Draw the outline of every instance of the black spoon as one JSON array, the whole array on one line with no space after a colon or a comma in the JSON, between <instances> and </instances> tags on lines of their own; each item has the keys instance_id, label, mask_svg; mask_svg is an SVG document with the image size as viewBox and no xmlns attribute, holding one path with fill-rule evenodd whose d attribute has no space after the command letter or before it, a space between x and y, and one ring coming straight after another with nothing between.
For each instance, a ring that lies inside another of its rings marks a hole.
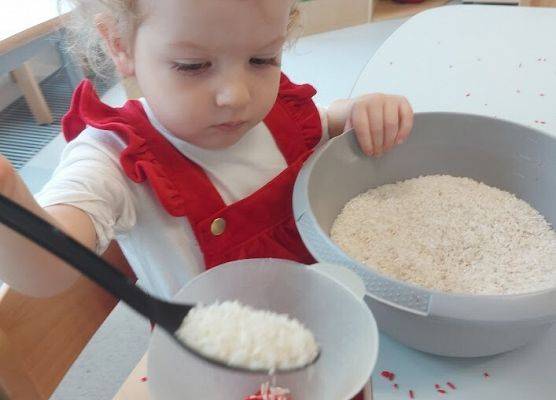
<instances>
[{"instance_id":1,"label":"black spoon","mask_svg":"<svg viewBox=\"0 0 556 400\"><path fill-rule=\"evenodd\" d=\"M194 349L177 336L176 332L191 309L196 306L189 304L181 304L164 301L145 292L135 285L129 278L93 252L46 221L4 196L0 194L0 222L58 257L96 283L117 298L123 301L140 314L161 327L183 348L198 357L220 367L242 372L267 374L269 370L253 369L225 364L224 362L207 356ZM277 369L276 373L291 372L303 369L315 363L320 355L320 350L317 356L310 364L290 369Z\"/></svg>"}]
</instances>

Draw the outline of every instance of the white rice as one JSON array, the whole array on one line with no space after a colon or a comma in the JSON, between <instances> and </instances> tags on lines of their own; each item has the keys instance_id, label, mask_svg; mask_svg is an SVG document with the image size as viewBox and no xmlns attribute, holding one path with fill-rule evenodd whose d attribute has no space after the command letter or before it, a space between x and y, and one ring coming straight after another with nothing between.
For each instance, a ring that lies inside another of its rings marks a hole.
<instances>
[{"instance_id":1,"label":"white rice","mask_svg":"<svg viewBox=\"0 0 556 400\"><path fill-rule=\"evenodd\" d=\"M297 368L311 363L319 353L318 346L312 333L297 320L285 315L263 310L259 310L243 305L236 301L228 301L205 306L198 306L191 310L176 334L191 347L197 350L204 355L223 362L229 365L255 370L266 370L270 371Z\"/></svg>"},{"instance_id":2,"label":"white rice","mask_svg":"<svg viewBox=\"0 0 556 400\"><path fill-rule=\"evenodd\" d=\"M358 196L347 203L334 223L331 232L331 237L348 255L388 276L428 288L445 292L473 294L512 294L536 291L556 286L556 235L544 218L528 204L509 193L469 179L438 175L422 177L379 187Z\"/></svg>"}]
</instances>

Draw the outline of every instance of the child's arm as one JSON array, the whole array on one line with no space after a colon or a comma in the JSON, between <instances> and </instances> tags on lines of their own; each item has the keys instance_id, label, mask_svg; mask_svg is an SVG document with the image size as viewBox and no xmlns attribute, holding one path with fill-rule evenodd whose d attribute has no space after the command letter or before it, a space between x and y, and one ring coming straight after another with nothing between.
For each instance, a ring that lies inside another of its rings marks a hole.
<instances>
[{"instance_id":1,"label":"child's arm","mask_svg":"<svg viewBox=\"0 0 556 400\"><path fill-rule=\"evenodd\" d=\"M53 295L69 287L76 280L78 273L56 257L20 236L4 226L0 224L0 279L15 289L29 295L38 297ZM20 177L7 160L0 156L0 192L58 227L90 249L94 249L96 242L96 233L90 217L84 212L71 206L62 205L52 206L45 209L41 208Z\"/></svg>"},{"instance_id":2,"label":"child's arm","mask_svg":"<svg viewBox=\"0 0 556 400\"><path fill-rule=\"evenodd\" d=\"M332 103L327 111L328 127L330 137L334 137L349 129L354 128L360 145L366 154L379 156L396 145L404 142L410 134L413 124L413 111L407 99L401 96L378 94L371 94L362 96L352 100L338 100Z\"/></svg>"}]
</instances>

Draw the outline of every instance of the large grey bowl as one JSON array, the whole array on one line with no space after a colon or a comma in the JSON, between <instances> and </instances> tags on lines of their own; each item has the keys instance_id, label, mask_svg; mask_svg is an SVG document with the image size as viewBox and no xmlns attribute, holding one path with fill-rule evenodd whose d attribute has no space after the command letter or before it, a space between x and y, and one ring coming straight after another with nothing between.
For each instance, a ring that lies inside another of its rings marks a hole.
<instances>
[{"instance_id":1,"label":"large grey bowl","mask_svg":"<svg viewBox=\"0 0 556 400\"><path fill-rule=\"evenodd\" d=\"M318 261L342 265L357 273L364 281L366 289L365 299L376 318L380 329L410 347L439 355L469 357L491 355L515 349L538 337L556 321L556 288L539 292L516 295L453 295L426 289L386 277L348 257L330 240L329 233L333 222L347 201L370 188L424 175L443 174L468 177L513 193L533 206L552 224L556 224L556 138L530 128L501 120L479 116L453 113L425 113L416 115L414 130L409 140L380 159L367 157L361 152L353 132L349 132L330 141L309 158L298 177L294 192L294 211L298 227L305 244Z\"/></svg>"}]
</instances>

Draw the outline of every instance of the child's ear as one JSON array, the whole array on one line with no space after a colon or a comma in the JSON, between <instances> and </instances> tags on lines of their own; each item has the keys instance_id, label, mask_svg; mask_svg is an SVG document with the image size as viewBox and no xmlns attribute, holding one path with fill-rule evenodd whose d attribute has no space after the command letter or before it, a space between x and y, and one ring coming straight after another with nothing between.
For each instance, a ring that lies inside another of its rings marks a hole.
<instances>
[{"instance_id":1,"label":"child's ear","mask_svg":"<svg viewBox=\"0 0 556 400\"><path fill-rule=\"evenodd\" d=\"M114 18L99 14L95 18L96 25L99 32L106 44L106 46L118 72L124 77L134 76L135 72L133 54L131 44L127 38L123 37Z\"/></svg>"}]
</instances>

